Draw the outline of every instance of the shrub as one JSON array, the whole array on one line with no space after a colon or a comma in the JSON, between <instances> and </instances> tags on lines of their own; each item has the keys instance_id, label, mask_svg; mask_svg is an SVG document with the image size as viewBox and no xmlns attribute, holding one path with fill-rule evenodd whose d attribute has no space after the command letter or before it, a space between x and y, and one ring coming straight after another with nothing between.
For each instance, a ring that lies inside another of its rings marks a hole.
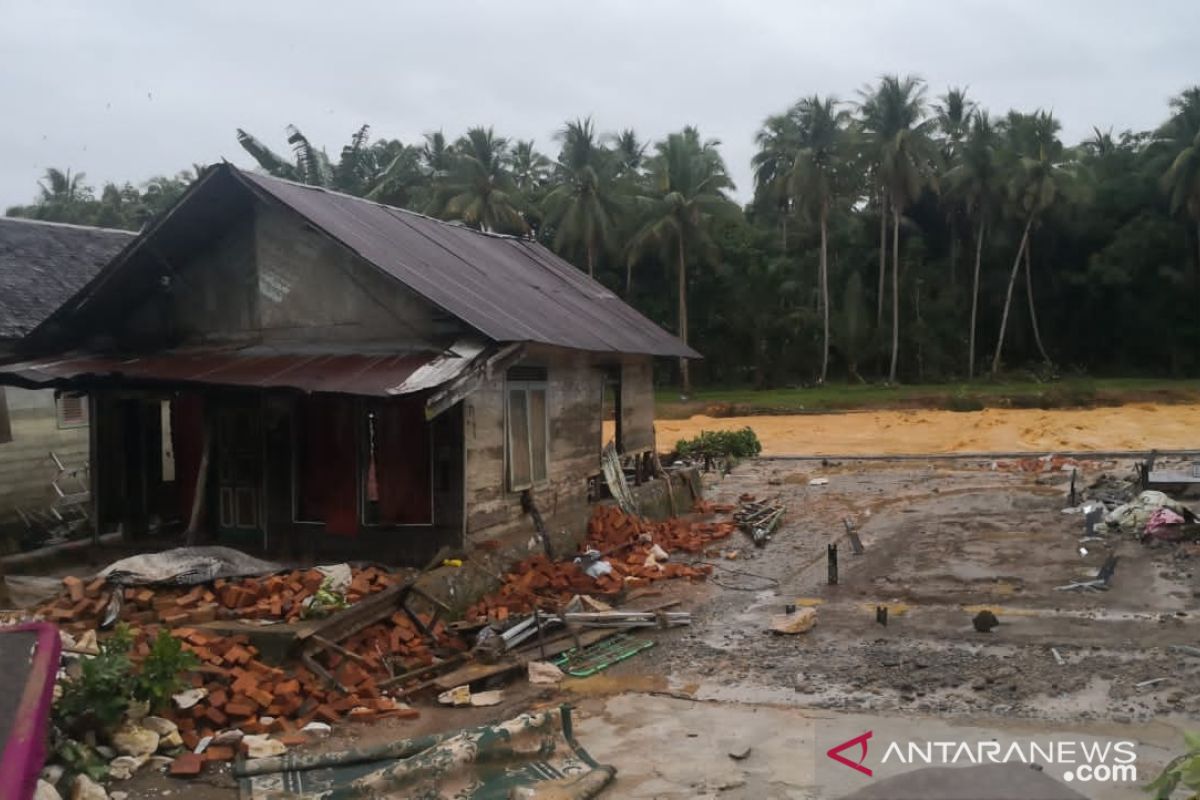
<instances>
[{"instance_id":1,"label":"shrub","mask_svg":"<svg viewBox=\"0 0 1200 800\"><path fill-rule=\"evenodd\" d=\"M181 642L165 629L159 629L158 634L142 664L133 685L133 699L147 703L152 712L166 707L171 696L182 688L181 673L196 667L200 661L193 653L183 650Z\"/></svg>"},{"instance_id":2,"label":"shrub","mask_svg":"<svg viewBox=\"0 0 1200 800\"><path fill-rule=\"evenodd\" d=\"M676 451L680 457L695 460L704 460L716 458L734 459L755 457L761 453L761 444L753 430L749 426L737 431L703 431L695 438L688 440L680 440L676 445Z\"/></svg>"},{"instance_id":3,"label":"shrub","mask_svg":"<svg viewBox=\"0 0 1200 800\"><path fill-rule=\"evenodd\" d=\"M180 641L161 628L141 666L135 666L129 656L133 638L127 626L122 625L99 645L100 653L96 657L80 659L78 673L62 683L62 693L53 709L55 724L66 733L80 735L90 730L107 735L119 726L125 714L135 701L146 703L153 711L164 708L172 695L181 688L181 674L199 664L196 655L183 650Z\"/></svg>"}]
</instances>

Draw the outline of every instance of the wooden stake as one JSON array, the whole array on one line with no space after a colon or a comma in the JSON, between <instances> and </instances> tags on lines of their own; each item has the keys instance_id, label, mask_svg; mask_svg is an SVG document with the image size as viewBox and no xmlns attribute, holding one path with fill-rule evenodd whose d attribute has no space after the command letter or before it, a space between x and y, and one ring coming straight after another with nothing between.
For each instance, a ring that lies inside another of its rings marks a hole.
<instances>
[{"instance_id":1,"label":"wooden stake","mask_svg":"<svg viewBox=\"0 0 1200 800\"><path fill-rule=\"evenodd\" d=\"M203 518L204 502L207 491L207 483L213 436L213 426L211 420L206 418L204 428L204 435L201 458L196 482L191 512L188 526L185 532L185 541L188 546L195 546L199 528Z\"/></svg>"}]
</instances>

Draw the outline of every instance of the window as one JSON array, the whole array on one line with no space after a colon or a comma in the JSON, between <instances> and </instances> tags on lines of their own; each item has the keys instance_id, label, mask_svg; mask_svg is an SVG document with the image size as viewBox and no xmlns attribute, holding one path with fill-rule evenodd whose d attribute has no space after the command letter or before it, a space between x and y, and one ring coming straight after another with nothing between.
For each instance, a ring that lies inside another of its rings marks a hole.
<instances>
[{"instance_id":1,"label":"window","mask_svg":"<svg viewBox=\"0 0 1200 800\"><path fill-rule=\"evenodd\" d=\"M548 475L548 424L546 372L544 368L519 367L509 370L506 387L506 444L509 490L521 490L545 481Z\"/></svg>"},{"instance_id":2,"label":"window","mask_svg":"<svg viewBox=\"0 0 1200 800\"><path fill-rule=\"evenodd\" d=\"M76 428L86 426L88 422L88 411L87 400L85 396L64 394L56 397L56 408L57 424L60 429Z\"/></svg>"}]
</instances>

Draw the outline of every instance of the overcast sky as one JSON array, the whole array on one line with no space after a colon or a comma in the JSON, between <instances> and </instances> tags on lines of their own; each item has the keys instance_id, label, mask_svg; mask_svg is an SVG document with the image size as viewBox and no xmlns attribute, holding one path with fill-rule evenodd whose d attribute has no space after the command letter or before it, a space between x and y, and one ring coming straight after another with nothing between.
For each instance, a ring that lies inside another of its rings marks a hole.
<instances>
[{"instance_id":1,"label":"overcast sky","mask_svg":"<svg viewBox=\"0 0 1200 800\"><path fill-rule=\"evenodd\" d=\"M0 0L0 207L32 200L38 178L49 165L83 171L94 186L109 180L140 180L223 158L248 166L233 132L243 126L279 151L285 150L284 127L291 122L335 156L354 129L369 122L375 135L411 142L437 128L454 137L473 124L490 124L510 138L531 138L552 155L552 135L567 118L591 114L603 132L631 126L645 139L691 124L719 140L742 199L748 197L753 137L763 117L814 91L853 100L859 87L885 72L912 72L928 80L933 95L960 84L992 112L1049 107L1061 118L1068 143L1086 136L1091 126L1144 129L1165 119L1167 98L1200 79L1200 0L1015 0L782 0L778 2L682 0L545 0L400 2L213 0L202 2Z\"/></svg>"}]
</instances>

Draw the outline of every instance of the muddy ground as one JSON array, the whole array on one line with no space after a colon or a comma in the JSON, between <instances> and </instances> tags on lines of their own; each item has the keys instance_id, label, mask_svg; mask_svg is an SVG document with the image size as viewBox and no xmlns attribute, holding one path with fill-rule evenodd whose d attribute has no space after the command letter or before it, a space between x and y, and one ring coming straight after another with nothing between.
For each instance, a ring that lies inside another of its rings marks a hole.
<instances>
[{"instance_id":1,"label":"muddy ground","mask_svg":"<svg viewBox=\"0 0 1200 800\"><path fill-rule=\"evenodd\" d=\"M419 722L339 726L335 738L315 747L333 749L509 717L534 705L570 701L578 706L578 737L594 756L620 770L610 797L835 798L869 780L826 759L824 750L865 730L874 730L878 741L943 738L1008 741L1024 737L1127 738L1139 743L1138 781L1074 787L1095 798L1128 798L1181 748L1180 731L1200 727L1200 659L1168 650L1170 644L1200 644L1195 618L1199 558L1188 545L1147 546L1115 534L1081 548L1082 518L1064 513L1068 474L998 469L988 460L918 462L761 460L742 464L726 477L711 476L707 494L712 500L732 502L744 494L781 499L789 508L785 523L762 550L738 534L705 558L717 567L708 583L656 583L662 599L678 598L693 615L692 627L653 633L656 647L593 678L569 681L559 690L536 689L521 680L507 684L505 704L494 709L444 710L424 702ZM818 625L807 634L780 637L765 630L770 618L789 603L817 607ZM1055 591L1055 587L1094 576L1110 552L1120 559L1108 592ZM123 788L133 797L178 793L184 785L161 776L140 776ZM222 773L186 790L199 798L231 796L233 783ZM1101 474L1131 475L1130 462L1086 462L1081 484ZM827 584L826 545L838 542L841 567L838 586ZM970 620L981 607L993 610L1001 624L989 633L976 633ZM866 553L852 556L842 521L849 519L860 533ZM890 608L886 628L874 619L879 605ZM727 754L748 747L752 754L737 762Z\"/></svg>"},{"instance_id":2,"label":"muddy ground","mask_svg":"<svg viewBox=\"0 0 1200 800\"><path fill-rule=\"evenodd\" d=\"M657 419L655 424L657 438L661 448L668 449L681 439L694 437L703 430L736 430L750 425L759 436L765 455L873 455L1025 452L1182 450L1200 448L1200 403L1174 404L1136 403L1114 407L1057 409L995 408L965 412L930 409L888 409L830 413L721 417L697 415L687 419Z\"/></svg>"}]
</instances>

